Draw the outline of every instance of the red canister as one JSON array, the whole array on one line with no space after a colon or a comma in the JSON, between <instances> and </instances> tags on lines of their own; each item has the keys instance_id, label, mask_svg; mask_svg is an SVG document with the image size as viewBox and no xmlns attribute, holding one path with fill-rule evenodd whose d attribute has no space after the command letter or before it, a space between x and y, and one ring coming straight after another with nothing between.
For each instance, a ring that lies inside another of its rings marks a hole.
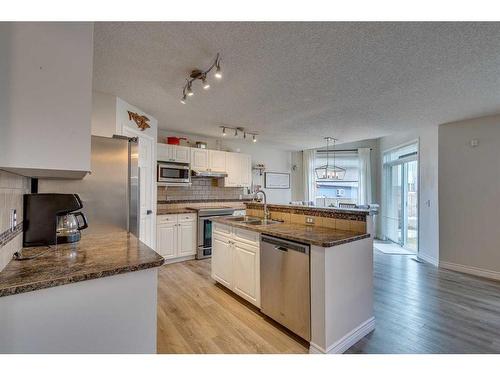
<instances>
[{"instance_id":1,"label":"red canister","mask_svg":"<svg viewBox=\"0 0 500 375\"><path fill-rule=\"evenodd\" d=\"M178 145L180 144L180 140L186 140L187 142L187 138L179 137L167 137L167 144L174 145Z\"/></svg>"}]
</instances>

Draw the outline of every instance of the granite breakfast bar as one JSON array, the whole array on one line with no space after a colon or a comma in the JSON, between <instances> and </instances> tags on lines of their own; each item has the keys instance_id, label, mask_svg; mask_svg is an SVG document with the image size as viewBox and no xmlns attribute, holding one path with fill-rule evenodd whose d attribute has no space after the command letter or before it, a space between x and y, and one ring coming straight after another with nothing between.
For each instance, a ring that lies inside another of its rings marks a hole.
<instances>
[{"instance_id":1,"label":"granite breakfast bar","mask_svg":"<svg viewBox=\"0 0 500 375\"><path fill-rule=\"evenodd\" d=\"M248 216L246 220L224 217L214 219L213 236L224 235L231 232L228 228L271 236L310 245L309 261L310 271L310 353L342 353L375 328L375 321L373 313L373 241L370 233L371 227L370 210L354 210L307 207L284 205L269 205L270 219L277 221L266 224L255 224L254 218L264 218L263 204L246 202ZM259 308L259 296L252 301ZM252 235L240 235L241 238L252 238ZM215 277L216 282L220 280L224 286L224 280ZM237 242L237 236L230 239Z\"/></svg>"},{"instance_id":2,"label":"granite breakfast bar","mask_svg":"<svg viewBox=\"0 0 500 375\"><path fill-rule=\"evenodd\" d=\"M85 234L79 242L50 248L25 248L22 252L23 257L39 256L33 259L19 261L13 260L0 272L0 353L156 353L157 268L164 263L164 259L132 235L124 231L101 235Z\"/></svg>"}]
</instances>

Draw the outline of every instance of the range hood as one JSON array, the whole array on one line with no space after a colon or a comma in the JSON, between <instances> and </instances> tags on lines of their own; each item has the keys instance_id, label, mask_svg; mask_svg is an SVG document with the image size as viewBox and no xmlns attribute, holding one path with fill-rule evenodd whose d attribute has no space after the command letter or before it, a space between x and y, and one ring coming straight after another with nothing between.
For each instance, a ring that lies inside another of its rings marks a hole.
<instances>
[{"instance_id":1,"label":"range hood","mask_svg":"<svg viewBox=\"0 0 500 375\"><path fill-rule=\"evenodd\" d=\"M199 170L192 170L192 177L194 178L199 177L199 178L203 177L214 178L223 178L228 176L226 172L205 171Z\"/></svg>"}]
</instances>

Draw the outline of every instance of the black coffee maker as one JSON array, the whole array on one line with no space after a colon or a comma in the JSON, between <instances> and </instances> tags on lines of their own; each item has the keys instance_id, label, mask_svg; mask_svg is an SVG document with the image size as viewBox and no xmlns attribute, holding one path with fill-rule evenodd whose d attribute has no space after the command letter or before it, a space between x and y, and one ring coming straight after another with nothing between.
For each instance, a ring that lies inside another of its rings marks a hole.
<instances>
[{"instance_id":1,"label":"black coffee maker","mask_svg":"<svg viewBox=\"0 0 500 375\"><path fill-rule=\"evenodd\" d=\"M85 216L80 212L73 213L83 207L80 197L76 194L39 193L41 194L24 194L23 247L54 245L60 243L75 242L80 239L80 230L86 228L87 224ZM77 224L77 231L70 235L66 232L59 236L57 231L61 232L61 223L67 220L60 220L71 216L81 216L83 220L83 225Z\"/></svg>"}]
</instances>

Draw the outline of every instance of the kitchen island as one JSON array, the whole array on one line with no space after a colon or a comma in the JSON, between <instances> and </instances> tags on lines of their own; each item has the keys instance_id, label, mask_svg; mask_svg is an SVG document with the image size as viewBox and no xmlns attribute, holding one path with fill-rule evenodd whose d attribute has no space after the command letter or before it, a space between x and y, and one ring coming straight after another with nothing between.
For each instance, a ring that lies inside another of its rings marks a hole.
<instances>
[{"instance_id":1,"label":"kitchen island","mask_svg":"<svg viewBox=\"0 0 500 375\"><path fill-rule=\"evenodd\" d=\"M310 271L304 282L309 283L309 289L305 296L304 304L310 300L310 311L301 315L305 325L311 325L307 337L298 334L310 342L310 353L342 353L375 328L373 312L373 245L371 235L367 231L366 218L371 214L367 211L359 210L350 212L309 208L305 210L293 207L273 205L274 209L271 213L271 221L263 221L263 212L258 212L262 205L252 203L247 205L247 211L256 216L241 218L214 218L213 234L212 278L261 309L261 283L265 258L261 251L267 251L261 244L261 235L269 236L310 246L308 265L304 272ZM295 298L282 296L276 294L276 298ZM290 283L297 283L292 276ZM291 288L292 295L295 287Z\"/></svg>"},{"instance_id":2,"label":"kitchen island","mask_svg":"<svg viewBox=\"0 0 500 375\"><path fill-rule=\"evenodd\" d=\"M164 263L163 258L132 235L124 231L100 235L84 234L79 242L48 247L26 248L22 250L23 257L36 257L20 261L12 260L0 274L0 353L156 353L157 267Z\"/></svg>"}]
</instances>

